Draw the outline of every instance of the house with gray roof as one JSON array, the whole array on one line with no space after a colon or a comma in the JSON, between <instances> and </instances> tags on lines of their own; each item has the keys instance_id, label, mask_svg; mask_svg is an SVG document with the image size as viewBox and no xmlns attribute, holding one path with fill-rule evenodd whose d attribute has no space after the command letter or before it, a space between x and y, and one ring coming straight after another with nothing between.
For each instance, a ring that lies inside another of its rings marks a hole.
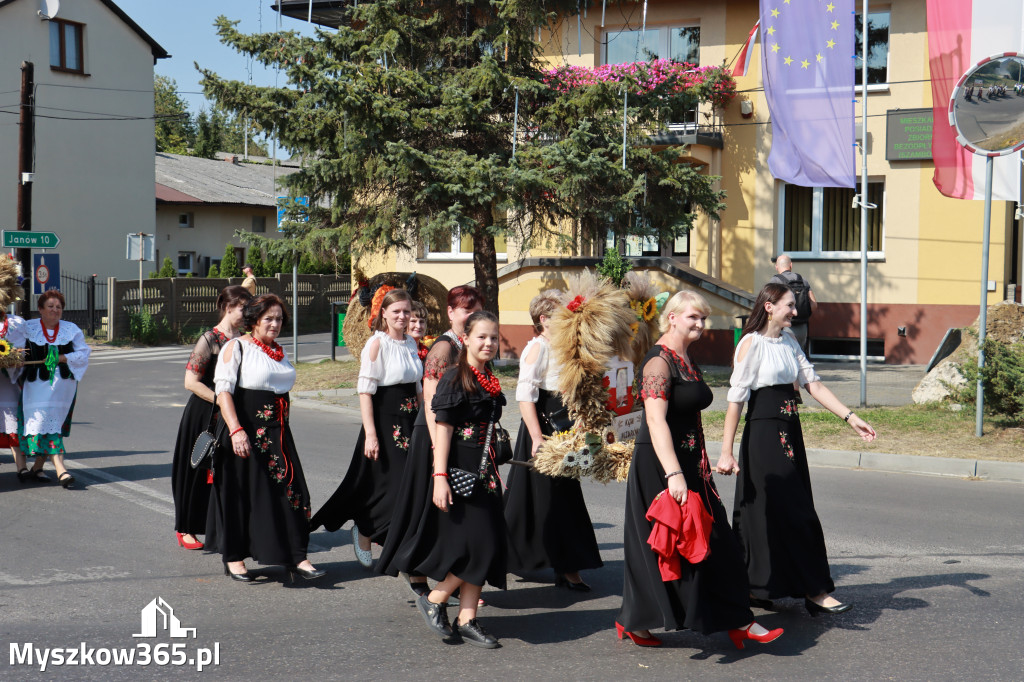
<instances>
[{"instance_id":1,"label":"house with gray roof","mask_svg":"<svg viewBox=\"0 0 1024 682\"><path fill-rule=\"evenodd\" d=\"M266 163L244 162L237 155L221 154L215 160L165 153L157 153L155 157L156 220L155 235L157 266L169 256L180 274L205 276L211 265L220 264L227 244L233 244L239 265L246 260L246 247L236 235L236 231L259 233L270 238L276 237L277 197L283 195L278 186L279 179L298 170L298 165L291 162Z\"/></svg>"}]
</instances>

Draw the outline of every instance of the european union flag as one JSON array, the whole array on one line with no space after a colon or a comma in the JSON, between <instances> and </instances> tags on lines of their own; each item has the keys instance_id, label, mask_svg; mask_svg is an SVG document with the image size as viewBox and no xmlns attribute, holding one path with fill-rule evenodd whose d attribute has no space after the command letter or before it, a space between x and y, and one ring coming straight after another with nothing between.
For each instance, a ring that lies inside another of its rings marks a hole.
<instances>
[{"instance_id":1,"label":"european union flag","mask_svg":"<svg viewBox=\"0 0 1024 682\"><path fill-rule=\"evenodd\" d=\"M768 163L774 177L800 186L855 187L854 74L854 0L760 0L763 84L771 118L772 143Z\"/></svg>"}]
</instances>

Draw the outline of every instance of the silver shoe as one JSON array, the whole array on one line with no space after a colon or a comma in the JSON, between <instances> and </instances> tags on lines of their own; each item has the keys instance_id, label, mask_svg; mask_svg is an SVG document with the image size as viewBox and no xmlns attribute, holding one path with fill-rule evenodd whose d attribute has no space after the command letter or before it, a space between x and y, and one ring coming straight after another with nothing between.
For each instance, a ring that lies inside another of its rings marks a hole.
<instances>
[{"instance_id":1,"label":"silver shoe","mask_svg":"<svg viewBox=\"0 0 1024 682\"><path fill-rule=\"evenodd\" d=\"M372 567L373 561L372 550L364 550L360 548L359 541L360 535L357 527L353 526L352 531L352 542L357 561L363 566L367 568Z\"/></svg>"}]
</instances>

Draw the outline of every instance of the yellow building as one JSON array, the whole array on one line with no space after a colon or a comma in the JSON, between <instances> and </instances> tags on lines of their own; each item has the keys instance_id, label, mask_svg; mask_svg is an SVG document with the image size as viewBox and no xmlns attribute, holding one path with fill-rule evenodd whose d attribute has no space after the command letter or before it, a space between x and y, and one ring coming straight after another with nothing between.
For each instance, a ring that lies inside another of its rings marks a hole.
<instances>
[{"instance_id":1,"label":"yellow building","mask_svg":"<svg viewBox=\"0 0 1024 682\"><path fill-rule=\"evenodd\" d=\"M747 76L736 77L739 95L716 119L705 110L673 127L673 133L690 143L690 157L720 179L727 206L719 221L699 220L688 237L671 244L648 244L633 239L617 245L670 289L694 287L708 295L714 309L710 340L702 343L706 361L728 362L736 316L749 309L755 292L775 274L772 259L783 251L793 256L794 268L810 282L821 305L810 323L811 353L820 357L858 354L860 282L859 221L851 204L855 190L792 187L774 179L767 168L772 128L761 84L761 49L756 46ZM932 108L926 24L926 0L894 0L869 6L871 34L888 37L869 51L867 147L869 183L867 199L878 207L869 214L868 317L869 354L891 363L927 363L948 327L967 326L977 317L980 299L983 202L947 199L933 186L931 158L897 160L896 145L915 141L930 156L917 137L928 134ZM609 3L602 15L602 4L591 5L585 17L568 16L539 36L549 63L594 66L659 56L710 64L729 64L735 59L758 17L758 0L654 0L647 4L646 26L642 27L642 3ZM538 290L559 284L566 270L595 261L607 245L581 245L571 253L520 252L511 244L499 258L500 306L508 350L515 354L529 336L528 301ZM421 245L416 252L386 254L361 262L368 275L384 270L419 271L452 286L473 280L471 244L454 234L449 245ZM1021 227L1012 202L993 202L988 303L999 302L1022 280ZM894 134L902 128L902 143Z\"/></svg>"}]
</instances>

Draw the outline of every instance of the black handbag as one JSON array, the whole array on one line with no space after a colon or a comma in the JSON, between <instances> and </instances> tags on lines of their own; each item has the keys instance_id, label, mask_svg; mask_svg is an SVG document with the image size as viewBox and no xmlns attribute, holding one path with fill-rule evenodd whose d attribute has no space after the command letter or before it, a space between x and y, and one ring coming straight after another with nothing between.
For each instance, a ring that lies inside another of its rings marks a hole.
<instances>
[{"instance_id":1,"label":"black handbag","mask_svg":"<svg viewBox=\"0 0 1024 682\"><path fill-rule=\"evenodd\" d=\"M206 459L212 457L218 446L219 442L218 436L214 434L214 424L219 414L219 409L215 398L210 419L207 428L198 435L194 443L190 457L190 462L193 469L199 468ZM236 376L236 387L240 378L241 362L241 343L238 343L239 361L238 372Z\"/></svg>"},{"instance_id":2,"label":"black handbag","mask_svg":"<svg viewBox=\"0 0 1024 682\"><path fill-rule=\"evenodd\" d=\"M484 480L487 476L488 460L495 459L496 465L500 463L490 452L490 447L496 431L494 417L497 413L498 405L495 399L491 420L488 425L484 442L482 455L478 470L475 474L457 467L447 467L449 487L455 495L466 498L472 497L478 488L477 483ZM508 456L507 463L511 458L511 446L507 444ZM497 429L504 432L499 425Z\"/></svg>"},{"instance_id":3,"label":"black handbag","mask_svg":"<svg viewBox=\"0 0 1024 682\"><path fill-rule=\"evenodd\" d=\"M456 467L448 467L448 482L452 492L456 495L461 497L468 498L472 496L475 490L477 481L479 480L478 474L466 471Z\"/></svg>"}]
</instances>

